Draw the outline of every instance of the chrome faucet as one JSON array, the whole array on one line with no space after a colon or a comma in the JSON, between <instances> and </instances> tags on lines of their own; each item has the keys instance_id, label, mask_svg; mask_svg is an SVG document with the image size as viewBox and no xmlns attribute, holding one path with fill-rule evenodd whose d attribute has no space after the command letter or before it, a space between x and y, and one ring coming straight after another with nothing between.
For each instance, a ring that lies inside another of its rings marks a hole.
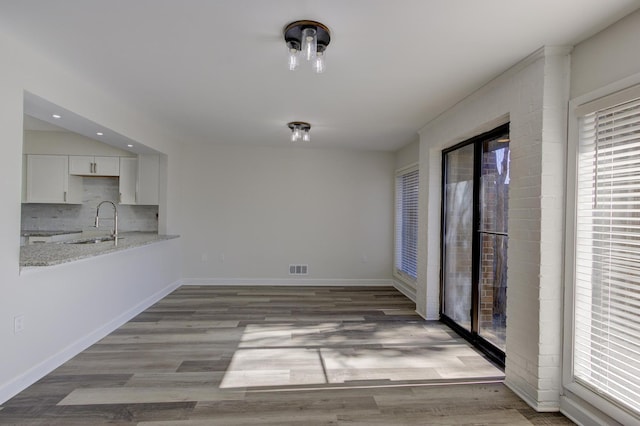
<instances>
[{"instance_id":1,"label":"chrome faucet","mask_svg":"<svg viewBox=\"0 0 640 426\"><path fill-rule=\"evenodd\" d=\"M97 207L95 221L95 227L98 228L99 226L99 216L100 208L104 203L108 203L112 205L114 210L114 214L113 221L114 222L112 236L114 239L114 244L117 245L118 239L118 216L117 207L114 202L105 200L99 203Z\"/></svg>"}]
</instances>

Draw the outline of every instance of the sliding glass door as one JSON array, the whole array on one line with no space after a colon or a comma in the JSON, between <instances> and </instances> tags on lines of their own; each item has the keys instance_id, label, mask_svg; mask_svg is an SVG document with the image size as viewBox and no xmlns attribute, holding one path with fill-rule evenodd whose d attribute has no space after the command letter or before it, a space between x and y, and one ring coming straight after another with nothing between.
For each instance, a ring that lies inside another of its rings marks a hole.
<instances>
[{"instance_id":1,"label":"sliding glass door","mask_svg":"<svg viewBox=\"0 0 640 426\"><path fill-rule=\"evenodd\" d=\"M480 216L479 231L480 242L479 263L480 270L479 277L479 312L478 333L501 350L505 351L506 329L507 252L508 238L507 228L508 208L509 168L510 152L507 134L482 142L482 157L480 187L480 199L479 212Z\"/></svg>"},{"instance_id":2,"label":"sliding glass door","mask_svg":"<svg viewBox=\"0 0 640 426\"><path fill-rule=\"evenodd\" d=\"M467 141L443 152L442 255L442 286L441 315L442 319L498 361L504 362L506 334L506 290L507 286L508 208L509 168L510 160L508 124L492 131Z\"/></svg>"},{"instance_id":3,"label":"sliding glass door","mask_svg":"<svg viewBox=\"0 0 640 426\"><path fill-rule=\"evenodd\" d=\"M445 287L442 310L445 315L466 330L471 331L471 316L473 232L474 162L474 146L470 144L445 155L444 213L443 253L443 270Z\"/></svg>"}]
</instances>

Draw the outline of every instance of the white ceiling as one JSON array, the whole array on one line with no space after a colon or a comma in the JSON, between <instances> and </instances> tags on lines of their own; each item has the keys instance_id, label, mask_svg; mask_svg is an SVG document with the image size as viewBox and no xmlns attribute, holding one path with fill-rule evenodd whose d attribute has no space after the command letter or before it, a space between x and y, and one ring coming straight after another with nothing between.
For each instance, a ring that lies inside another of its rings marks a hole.
<instances>
[{"instance_id":1,"label":"white ceiling","mask_svg":"<svg viewBox=\"0 0 640 426\"><path fill-rule=\"evenodd\" d=\"M640 7L639 0L198 0L0 0L0 28L67 64L132 105L143 110L191 138L216 143L249 144L276 146L290 144L286 122L299 120L312 124L311 146L383 150L394 150L414 140L418 130L439 114L543 45L574 45ZM287 51L281 34L285 24L298 19L315 19L330 27L332 39L327 51L327 72L318 76L305 66L292 73L287 68Z\"/></svg>"}]
</instances>

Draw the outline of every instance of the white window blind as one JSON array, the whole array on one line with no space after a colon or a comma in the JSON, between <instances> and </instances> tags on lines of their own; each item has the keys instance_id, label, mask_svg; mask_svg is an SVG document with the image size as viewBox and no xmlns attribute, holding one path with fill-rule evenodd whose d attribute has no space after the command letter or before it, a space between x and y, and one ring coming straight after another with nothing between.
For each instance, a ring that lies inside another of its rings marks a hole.
<instances>
[{"instance_id":1,"label":"white window blind","mask_svg":"<svg viewBox=\"0 0 640 426\"><path fill-rule=\"evenodd\" d=\"M575 289L574 300L574 377L576 381L608 399L640 414L640 98L584 114L580 119L580 138L579 143Z\"/></svg>"},{"instance_id":2,"label":"white window blind","mask_svg":"<svg viewBox=\"0 0 640 426\"><path fill-rule=\"evenodd\" d=\"M418 180L419 174L417 168L413 168L398 173L396 177L396 204L395 208L396 212L395 237L395 269L397 274L415 280L417 276L417 244L418 222Z\"/></svg>"}]
</instances>

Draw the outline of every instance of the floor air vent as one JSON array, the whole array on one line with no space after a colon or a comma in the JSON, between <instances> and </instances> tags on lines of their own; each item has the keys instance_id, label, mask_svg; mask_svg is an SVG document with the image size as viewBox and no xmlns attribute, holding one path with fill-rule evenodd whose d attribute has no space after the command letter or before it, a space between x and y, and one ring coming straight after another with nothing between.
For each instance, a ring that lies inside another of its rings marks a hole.
<instances>
[{"instance_id":1,"label":"floor air vent","mask_svg":"<svg viewBox=\"0 0 640 426\"><path fill-rule=\"evenodd\" d=\"M289 274L292 275L307 275L308 271L308 265L289 265Z\"/></svg>"}]
</instances>

